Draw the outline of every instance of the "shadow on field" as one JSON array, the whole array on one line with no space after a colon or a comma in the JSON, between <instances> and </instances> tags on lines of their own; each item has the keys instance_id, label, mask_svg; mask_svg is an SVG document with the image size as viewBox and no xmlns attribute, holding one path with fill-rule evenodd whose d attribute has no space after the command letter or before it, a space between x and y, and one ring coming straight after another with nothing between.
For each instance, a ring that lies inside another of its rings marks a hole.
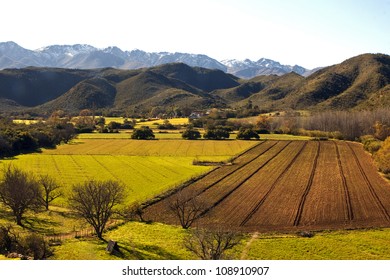
<instances>
[{"instance_id":1,"label":"shadow on field","mask_svg":"<svg viewBox=\"0 0 390 280\"><path fill-rule=\"evenodd\" d=\"M48 234L48 229L50 229L60 225L60 223L58 222L52 221L48 219L33 217L28 217L23 220L23 222L24 228L28 229L37 233Z\"/></svg>"},{"instance_id":2,"label":"shadow on field","mask_svg":"<svg viewBox=\"0 0 390 280\"><path fill-rule=\"evenodd\" d=\"M122 253L122 257L130 259L143 260L154 260L158 259L171 260L177 260L181 258L171 252L161 248L161 247L155 245L135 244L132 241L131 244L127 243L122 243L120 249Z\"/></svg>"}]
</instances>

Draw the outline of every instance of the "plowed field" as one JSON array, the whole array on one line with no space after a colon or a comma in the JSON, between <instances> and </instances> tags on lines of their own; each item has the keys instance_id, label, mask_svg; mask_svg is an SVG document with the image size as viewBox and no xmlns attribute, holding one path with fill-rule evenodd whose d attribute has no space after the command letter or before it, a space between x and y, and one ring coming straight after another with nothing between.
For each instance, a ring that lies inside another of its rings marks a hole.
<instances>
[{"instance_id":1,"label":"plowed field","mask_svg":"<svg viewBox=\"0 0 390 280\"><path fill-rule=\"evenodd\" d=\"M264 141L237 157L233 165L219 167L200 179L190 184L179 193L190 198L194 197L204 205L204 210L197 221L198 225L208 227L222 227L243 231L275 231L340 229L390 226L390 184L383 179L377 171L369 155L365 153L360 144L340 141ZM177 219L169 209L169 202L176 193L146 208L145 218L166 223L177 223Z\"/></svg>"}]
</instances>

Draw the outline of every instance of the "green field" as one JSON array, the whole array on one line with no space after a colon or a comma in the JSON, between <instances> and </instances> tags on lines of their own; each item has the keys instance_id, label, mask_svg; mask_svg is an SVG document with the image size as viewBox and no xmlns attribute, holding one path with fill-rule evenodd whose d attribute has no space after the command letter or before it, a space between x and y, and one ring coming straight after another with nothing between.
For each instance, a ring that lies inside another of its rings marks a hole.
<instances>
[{"instance_id":1,"label":"green field","mask_svg":"<svg viewBox=\"0 0 390 280\"><path fill-rule=\"evenodd\" d=\"M270 234L259 234L254 238L250 235L246 235L240 244L228 253L230 259L271 260L379 260L390 260L390 229L372 229L370 230L338 231L317 233L313 238L303 238L296 235ZM187 231L177 227L157 223L151 225L135 222L130 222L106 233L106 238L116 240L122 248L123 256L117 257L105 253L106 243L91 238L65 241L62 246L56 247L56 254L55 259L172 259L196 259L196 256L184 249L183 239Z\"/></svg>"},{"instance_id":2,"label":"green field","mask_svg":"<svg viewBox=\"0 0 390 280\"><path fill-rule=\"evenodd\" d=\"M18 156L10 161L1 161L0 168L5 164L11 163L15 166L27 171L30 171L37 175L42 175L47 174L56 179L64 187L65 191L69 190L72 185L77 183L81 183L88 179L103 180L117 180L123 183L127 188L127 202L130 203L137 200L144 200L151 197L192 177L200 174L210 169L209 167L199 166L192 165L193 157L187 157L138 156L82 155L83 154L69 155L59 155L32 154ZM66 206L63 199L58 199L56 203L62 206Z\"/></svg>"},{"instance_id":3,"label":"green field","mask_svg":"<svg viewBox=\"0 0 390 280\"><path fill-rule=\"evenodd\" d=\"M119 155L136 156L151 156L198 157L209 157L220 156L231 157L245 150L258 143L255 141L233 141L203 140L140 140L118 139L79 139L69 144L59 146L55 149L44 150L42 155L108 155L115 156Z\"/></svg>"},{"instance_id":4,"label":"green field","mask_svg":"<svg viewBox=\"0 0 390 280\"><path fill-rule=\"evenodd\" d=\"M116 139L84 139L75 141L70 144L62 145L55 149L46 149L40 153L20 155L10 159L0 161L0 168L7 164L11 164L38 175L48 174L61 183L65 190L69 190L71 186L89 179L104 180L118 180L126 186L128 191L127 202L129 203L150 198L193 177L208 171L210 167L192 165L193 159L219 161L225 160L249 148L258 142L238 141L207 141L161 140L157 141ZM66 206L64 199L58 199L56 203L60 206Z\"/></svg>"},{"instance_id":5,"label":"green field","mask_svg":"<svg viewBox=\"0 0 390 280\"><path fill-rule=\"evenodd\" d=\"M48 174L54 177L63 185L65 196L57 200L48 212L37 213L27 212L24 229L14 226L18 231L23 232L31 230L44 234L72 233L90 227L81 220L76 218L67 207L66 193L73 184L82 182L87 179L114 179L123 182L127 187L127 204L152 197L192 177L207 171L210 167L191 165L194 159L219 161L228 159L258 143L257 141L206 141L202 140L192 141L172 139L149 141L122 139L96 139L80 138L69 144L60 146L56 149L47 149L39 153L22 155L9 159L0 161L0 168L9 163L37 174ZM229 253L229 258L238 259L390 259L390 229L372 229L366 230L319 232L312 238L304 238L291 234L266 234L246 235L241 244ZM52 259L68 260L73 259L196 259L195 255L185 250L182 242L187 231L175 226L156 223L148 224L136 222L129 222L106 232L104 236L106 240L112 239L118 241L123 255L115 256L105 253L106 243L92 237L75 239L72 235L63 239L63 245L54 247L55 254ZM13 219L8 210L0 207L0 224L13 223ZM271 137L276 136L283 140L294 139L281 135L268 135ZM6 259L0 255L0 260Z\"/></svg>"}]
</instances>

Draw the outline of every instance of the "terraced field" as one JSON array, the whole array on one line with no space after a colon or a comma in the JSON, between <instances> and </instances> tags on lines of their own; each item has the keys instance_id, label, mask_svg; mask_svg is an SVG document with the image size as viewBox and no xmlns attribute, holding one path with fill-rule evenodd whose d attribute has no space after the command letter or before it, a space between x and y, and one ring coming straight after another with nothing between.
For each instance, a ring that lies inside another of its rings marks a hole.
<instances>
[{"instance_id":1,"label":"terraced field","mask_svg":"<svg viewBox=\"0 0 390 280\"><path fill-rule=\"evenodd\" d=\"M233 165L220 167L184 189L180 195L190 194L206 206L197 223L202 226L209 227L221 226L242 231L264 231L360 228L376 226L390 226L390 185L377 172L369 155L365 153L360 144L340 141L266 141L254 147L237 158ZM176 219L169 210L169 203L171 196L147 208L147 218L168 223L176 223Z\"/></svg>"}]
</instances>

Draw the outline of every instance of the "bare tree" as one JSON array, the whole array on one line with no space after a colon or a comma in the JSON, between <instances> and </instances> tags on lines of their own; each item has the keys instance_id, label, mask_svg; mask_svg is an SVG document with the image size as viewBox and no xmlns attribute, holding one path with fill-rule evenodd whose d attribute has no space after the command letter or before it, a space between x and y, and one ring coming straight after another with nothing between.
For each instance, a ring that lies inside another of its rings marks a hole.
<instances>
[{"instance_id":1,"label":"bare tree","mask_svg":"<svg viewBox=\"0 0 390 280\"><path fill-rule=\"evenodd\" d=\"M209 231L201 229L195 229L191 234L187 236L184 240L185 247L196 255L203 260L217 260L226 258L226 251L232 248L241 242L242 236L238 234L231 231L224 231L220 229L215 231Z\"/></svg>"},{"instance_id":2,"label":"bare tree","mask_svg":"<svg viewBox=\"0 0 390 280\"><path fill-rule=\"evenodd\" d=\"M27 210L34 210L38 209L41 205L40 200L41 194L38 182L32 175L15 167L9 166L4 169L3 174L3 179L0 183L0 199L3 203L5 205L11 209L15 218L17 224L22 226L22 220L24 215Z\"/></svg>"},{"instance_id":3,"label":"bare tree","mask_svg":"<svg viewBox=\"0 0 390 280\"><path fill-rule=\"evenodd\" d=\"M201 214L205 209L205 202L201 201L197 197L195 193L187 192L181 190L174 195L169 202L169 208L174 215L179 219L180 224L182 228L187 229L199 218Z\"/></svg>"},{"instance_id":4,"label":"bare tree","mask_svg":"<svg viewBox=\"0 0 390 280\"><path fill-rule=\"evenodd\" d=\"M69 201L71 206L75 212L87 221L94 229L99 239L103 239L102 236L104 230L109 219L114 214L114 208L122 202L124 198L124 186L116 181L98 181L90 180L82 184L74 185Z\"/></svg>"},{"instance_id":5,"label":"bare tree","mask_svg":"<svg viewBox=\"0 0 390 280\"><path fill-rule=\"evenodd\" d=\"M46 210L49 210L49 204L54 200L62 196L62 193L60 189L60 185L51 177L47 175L41 175L38 180L41 187L43 191L42 192L42 196L41 198Z\"/></svg>"}]
</instances>

